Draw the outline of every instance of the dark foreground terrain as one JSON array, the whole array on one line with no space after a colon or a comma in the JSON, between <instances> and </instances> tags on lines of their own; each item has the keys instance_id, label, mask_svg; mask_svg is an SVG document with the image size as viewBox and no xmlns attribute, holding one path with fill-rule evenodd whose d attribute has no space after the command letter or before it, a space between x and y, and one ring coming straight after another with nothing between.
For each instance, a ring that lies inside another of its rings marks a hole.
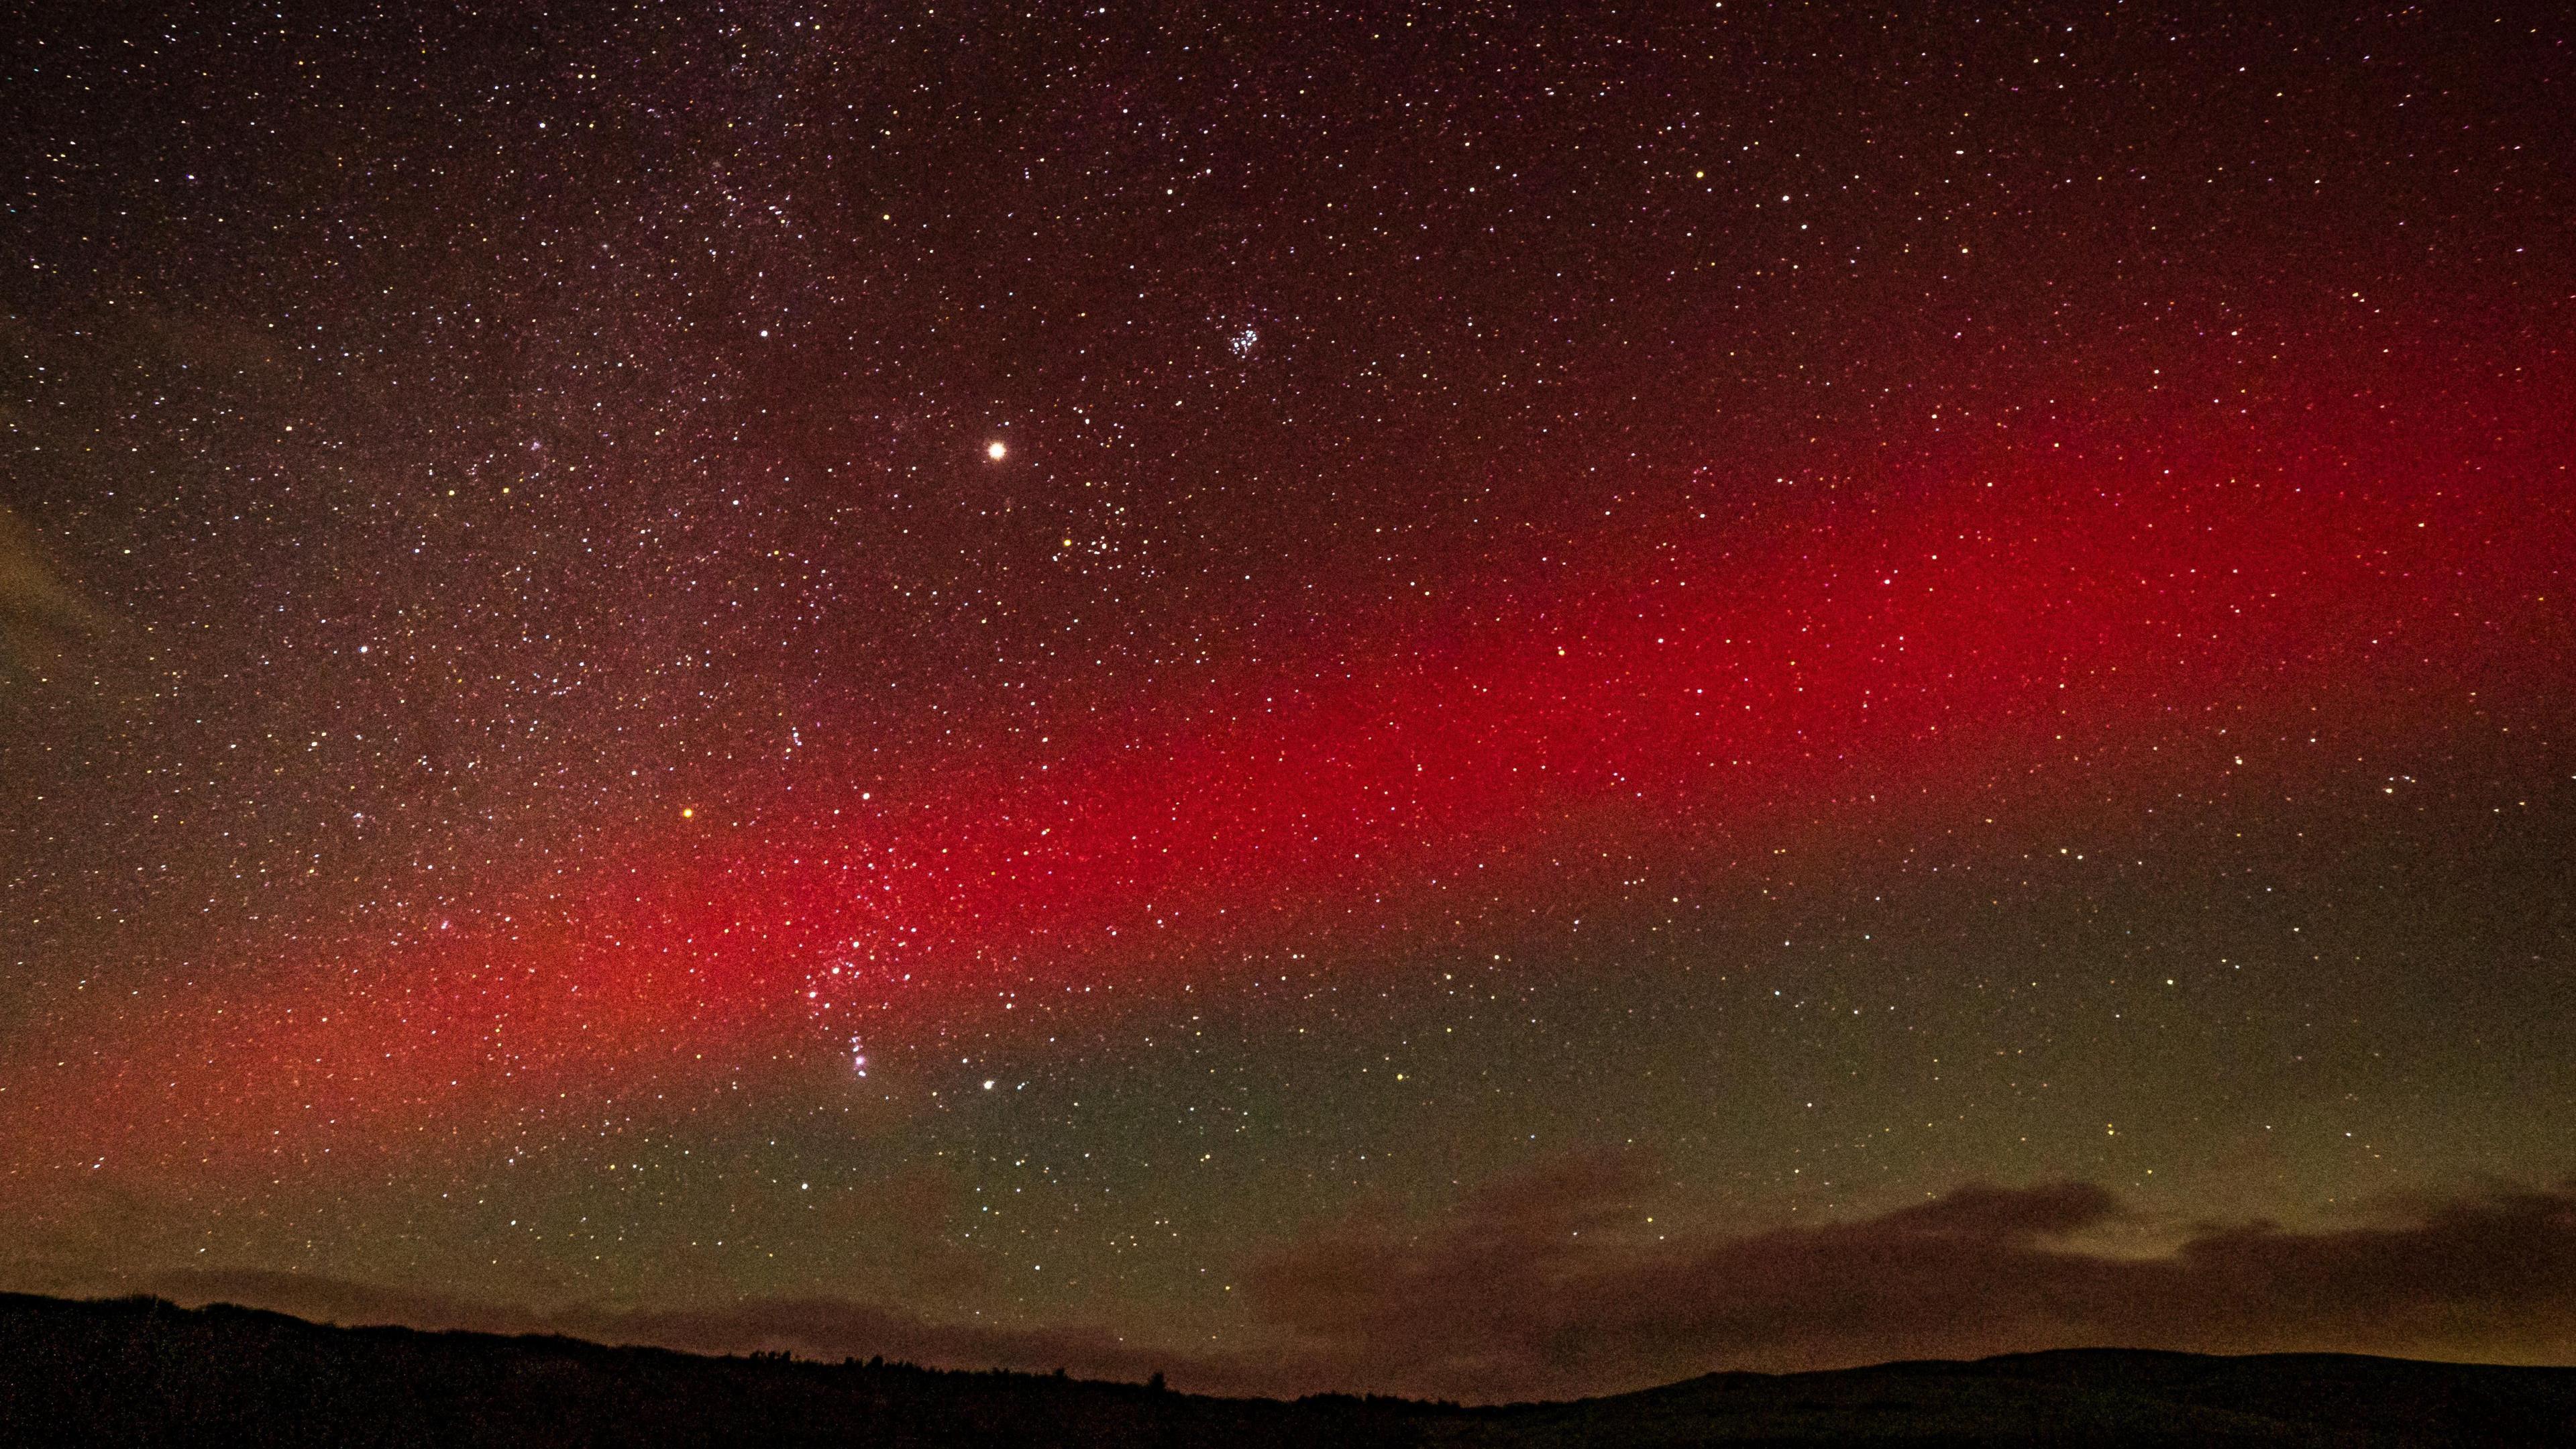
<instances>
[{"instance_id":1,"label":"dark foreground terrain","mask_svg":"<svg viewBox=\"0 0 2576 1449\"><path fill-rule=\"evenodd\" d=\"M1809 1444L2166 1444L2309 1445L2576 1444L2576 1369L2506 1368L2325 1355L2226 1358L2113 1350L2071 1351L1783 1376L1724 1373L1635 1394L1564 1404L1467 1409L1386 1399L1228 1400L1056 1377L698 1355L551 1338L323 1327L278 1314L228 1307L187 1310L150 1298L96 1303L0 1294L0 1440L10 1444L539 1445L745 1444L1267 1446L1271 1445L1594 1446Z\"/></svg>"}]
</instances>

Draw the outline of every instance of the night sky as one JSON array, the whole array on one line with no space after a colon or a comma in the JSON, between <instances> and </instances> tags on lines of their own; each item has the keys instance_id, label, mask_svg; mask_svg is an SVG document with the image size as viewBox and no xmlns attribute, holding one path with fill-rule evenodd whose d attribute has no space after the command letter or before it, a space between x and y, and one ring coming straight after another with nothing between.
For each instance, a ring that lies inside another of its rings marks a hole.
<instances>
[{"instance_id":1,"label":"night sky","mask_svg":"<svg viewBox=\"0 0 2576 1449\"><path fill-rule=\"evenodd\" d=\"M255 1302L328 1317L1077 1371L1225 1390L1374 1389L1489 1399L1625 1389L1694 1373L2090 1343L2576 1361L2576 23L2561 7L2057 6L808 6L40 5L0 49L0 1287Z\"/></svg>"}]
</instances>

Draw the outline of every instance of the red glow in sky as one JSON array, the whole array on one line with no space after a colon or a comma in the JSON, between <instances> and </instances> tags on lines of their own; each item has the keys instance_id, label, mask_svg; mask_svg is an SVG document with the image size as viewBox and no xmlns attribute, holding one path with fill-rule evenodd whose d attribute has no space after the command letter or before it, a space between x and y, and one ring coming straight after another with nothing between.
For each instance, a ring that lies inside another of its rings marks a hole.
<instances>
[{"instance_id":1,"label":"red glow in sky","mask_svg":"<svg viewBox=\"0 0 2576 1449\"><path fill-rule=\"evenodd\" d=\"M1613 548L1539 597L1428 596L1405 617L1300 660L1237 669L1118 708L1063 736L982 740L961 762L903 761L896 790L851 784L861 741L825 741L783 794L774 775L751 770L560 881L272 966L91 1038L76 1061L54 1043L17 1054L12 1096L47 1106L19 1123L172 1168L286 1152L396 1150L571 1095L626 1103L839 1056L860 1072L947 1026L1002 1031L1024 1009L1053 1023L1117 1009L1117 991L1224 982L1244 962L1295 946L1360 973L1388 936L1462 937L1537 902L1577 914L1641 860L1705 877L1839 817L1902 833L2018 776L2042 815L2163 776L2203 788L2245 764L2297 778L2314 736L2546 705L2568 683L2550 590L2567 551L2565 519L2525 485L2492 481L2509 451L2417 461L2414 476L2216 455L2142 479L2119 467L2015 457L1991 469L1959 467L1859 522L1784 488L1771 514L1662 519L1653 548Z\"/></svg>"}]
</instances>

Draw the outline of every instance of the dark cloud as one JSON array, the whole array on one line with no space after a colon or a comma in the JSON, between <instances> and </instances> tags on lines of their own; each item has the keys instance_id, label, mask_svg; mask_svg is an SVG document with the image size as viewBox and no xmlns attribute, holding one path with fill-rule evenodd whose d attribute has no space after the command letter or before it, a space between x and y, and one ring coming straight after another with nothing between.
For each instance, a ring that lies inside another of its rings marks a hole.
<instances>
[{"instance_id":1,"label":"dark cloud","mask_svg":"<svg viewBox=\"0 0 2576 1449\"><path fill-rule=\"evenodd\" d=\"M2576 1190L2501 1189L2421 1204L2375 1226L2299 1232L2268 1224L2194 1229L2169 1253L2116 1257L2078 1246L2073 1235L2116 1224L2126 1213L2115 1195L2087 1183L1964 1187L1936 1200L1855 1222L1663 1242L1640 1230L1654 1200L1635 1165L1610 1159L1563 1164L1491 1187L1435 1227L1360 1224L1303 1242L1263 1260L1249 1282L1259 1313L1292 1335L1303 1371L1346 1385L1475 1399L1596 1393L1725 1369L1787 1370L2080 1345L2115 1345L2220 1352L2334 1350L2445 1358L2576 1361Z\"/></svg>"},{"instance_id":2,"label":"dark cloud","mask_svg":"<svg viewBox=\"0 0 2576 1449\"><path fill-rule=\"evenodd\" d=\"M104 629L106 619L60 579L38 542L35 533L10 510L0 506L0 665L33 669L57 659L73 642Z\"/></svg>"},{"instance_id":3,"label":"dark cloud","mask_svg":"<svg viewBox=\"0 0 2576 1449\"><path fill-rule=\"evenodd\" d=\"M1363 1390L1478 1401L1571 1397L1630 1389L1726 1369L1793 1370L2079 1346L2117 1346L2213 1352L2338 1351L2481 1361L2576 1362L2576 1188L2501 1188L2408 1204L2373 1226L2300 1231L2269 1224L2197 1227L2155 1256L2117 1256L2085 1246L2081 1234L2134 1222L2115 1194L2086 1183L1963 1187L1937 1199L1857 1221L1666 1241L1654 1237L1657 1185L1632 1158L1564 1160L1490 1185L1435 1224L1357 1221L1260 1257L1247 1276L1256 1315L1277 1336L1262 1353L1182 1353L1092 1327L955 1323L841 1299L753 1300L722 1308L514 1308L286 1273L184 1273L72 1279L17 1267L10 1286L81 1295L150 1292L187 1304L230 1301L332 1322L553 1334L715 1353L782 1349L821 1359L875 1355L946 1367L1001 1367L1135 1381L1159 1370L1193 1391L1282 1395Z\"/></svg>"}]
</instances>

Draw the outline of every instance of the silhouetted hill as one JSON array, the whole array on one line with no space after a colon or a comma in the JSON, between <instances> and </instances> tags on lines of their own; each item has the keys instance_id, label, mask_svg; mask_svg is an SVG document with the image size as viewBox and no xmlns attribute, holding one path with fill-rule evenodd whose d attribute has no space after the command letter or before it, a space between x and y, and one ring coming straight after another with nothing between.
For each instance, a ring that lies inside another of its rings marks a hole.
<instances>
[{"instance_id":1,"label":"silhouetted hill","mask_svg":"<svg viewBox=\"0 0 2576 1449\"><path fill-rule=\"evenodd\" d=\"M275 1313L222 1306L190 1311L153 1298L90 1302L0 1294L0 1438L11 1444L473 1445L850 1444L865 1446L1095 1444L1253 1448L1270 1445L1541 1446L2107 1444L2411 1445L2576 1443L2576 1370L2439 1364L2335 1355L2216 1356L2090 1349L1791 1375L1721 1374L1638 1393L1571 1403L1476 1409L1332 1394L1291 1402L1205 1398L1139 1386L1010 1373L947 1372L883 1363L822 1364L772 1355L720 1358L555 1338L320 1326Z\"/></svg>"}]
</instances>

